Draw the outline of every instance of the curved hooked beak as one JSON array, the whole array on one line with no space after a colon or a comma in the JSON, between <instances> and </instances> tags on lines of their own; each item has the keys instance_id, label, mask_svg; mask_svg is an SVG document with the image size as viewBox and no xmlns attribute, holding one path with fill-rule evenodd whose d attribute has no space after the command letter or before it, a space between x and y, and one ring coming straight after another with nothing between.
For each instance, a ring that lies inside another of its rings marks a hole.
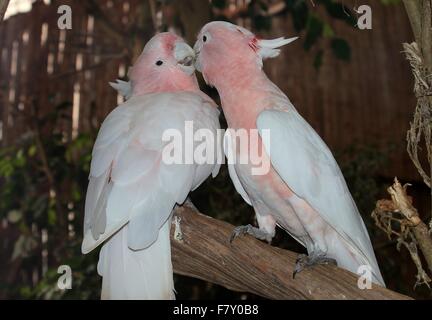
<instances>
[{"instance_id":1,"label":"curved hooked beak","mask_svg":"<svg viewBox=\"0 0 432 320\"><path fill-rule=\"evenodd\" d=\"M174 56L178 64L178 65L183 71L189 75L191 75L194 73L195 69L194 65L195 61L195 51L188 45L184 42L178 42L175 44L174 51Z\"/></svg>"},{"instance_id":2,"label":"curved hooked beak","mask_svg":"<svg viewBox=\"0 0 432 320\"><path fill-rule=\"evenodd\" d=\"M200 49L200 45L198 41L197 41L194 46L194 51L196 56L195 63L195 68L200 72L202 72L201 67L200 58L199 60Z\"/></svg>"}]
</instances>

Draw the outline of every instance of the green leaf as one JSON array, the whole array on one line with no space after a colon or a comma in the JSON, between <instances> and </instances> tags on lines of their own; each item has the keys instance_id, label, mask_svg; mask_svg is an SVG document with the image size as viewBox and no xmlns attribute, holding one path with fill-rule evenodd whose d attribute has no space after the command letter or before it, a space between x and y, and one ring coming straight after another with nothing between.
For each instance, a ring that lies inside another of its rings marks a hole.
<instances>
[{"instance_id":1,"label":"green leaf","mask_svg":"<svg viewBox=\"0 0 432 320\"><path fill-rule=\"evenodd\" d=\"M392 5L400 3L400 0L380 0L381 3L385 5Z\"/></svg>"},{"instance_id":2,"label":"green leaf","mask_svg":"<svg viewBox=\"0 0 432 320\"><path fill-rule=\"evenodd\" d=\"M324 23L321 20L314 16L310 16L308 20L306 38L304 43L304 47L307 51L308 50L315 44L318 39L318 38L322 36L324 27Z\"/></svg>"},{"instance_id":3,"label":"green leaf","mask_svg":"<svg viewBox=\"0 0 432 320\"><path fill-rule=\"evenodd\" d=\"M266 30L264 31L268 31L271 29L272 23L272 19L269 17L267 17L261 16L260 15L258 16L253 17L253 24L256 30L259 31Z\"/></svg>"},{"instance_id":4,"label":"green leaf","mask_svg":"<svg viewBox=\"0 0 432 320\"><path fill-rule=\"evenodd\" d=\"M24 152L21 148L16 154L15 164L18 168L22 168L26 163L26 158L24 156Z\"/></svg>"},{"instance_id":5,"label":"green leaf","mask_svg":"<svg viewBox=\"0 0 432 320\"><path fill-rule=\"evenodd\" d=\"M31 145L28 150L28 155L29 157L33 157L36 153L37 151L37 147L35 145Z\"/></svg>"},{"instance_id":6,"label":"green leaf","mask_svg":"<svg viewBox=\"0 0 432 320\"><path fill-rule=\"evenodd\" d=\"M2 159L0 159L0 176L7 178L13 175L14 171L14 167L11 159L9 158L11 157L6 157Z\"/></svg>"},{"instance_id":7,"label":"green leaf","mask_svg":"<svg viewBox=\"0 0 432 320\"><path fill-rule=\"evenodd\" d=\"M297 32L299 32L305 29L306 27L309 15L309 9L305 1L303 0L285 0L286 6L287 6L287 10L291 13L293 20L294 27Z\"/></svg>"},{"instance_id":8,"label":"green leaf","mask_svg":"<svg viewBox=\"0 0 432 320\"><path fill-rule=\"evenodd\" d=\"M313 64L315 69L318 70L319 70L322 65L323 61L323 57L324 53L323 50L320 50L316 55L314 59L314 63Z\"/></svg>"},{"instance_id":9,"label":"green leaf","mask_svg":"<svg viewBox=\"0 0 432 320\"><path fill-rule=\"evenodd\" d=\"M318 0L319 3L322 3L325 7L328 14L333 18L345 21L348 25L355 26L356 24L357 20L353 12L346 6L342 3L333 1L334 0Z\"/></svg>"},{"instance_id":10,"label":"green leaf","mask_svg":"<svg viewBox=\"0 0 432 320\"><path fill-rule=\"evenodd\" d=\"M28 257L31 251L37 247L37 242L33 237L22 234L15 243L13 251L11 260L13 261L17 259L19 257Z\"/></svg>"},{"instance_id":11,"label":"green leaf","mask_svg":"<svg viewBox=\"0 0 432 320\"><path fill-rule=\"evenodd\" d=\"M226 0L212 0L211 3L214 7L221 9L224 9L225 8L227 4Z\"/></svg>"},{"instance_id":12,"label":"green leaf","mask_svg":"<svg viewBox=\"0 0 432 320\"><path fill-rule=\"evenodd\" d=\"M73 201L77 202L81 200L82 196L81 190L78 188L80 187L75 184L73 184L71 192Z\"/></svg>"},{"instance_id":13,"label":"green leaf","mask_svg":"<svg viewBox=\"0 0 432 320\"><path fill-rule=\"evenodd\" d=\"M349 61L351 58L351 49L348 43L343 39L339 38L336 38L331 41L331 47L334 54L338 59L345 61Z\"/></svg>"},{"instance_id":14,"label":"green leaf","mask_svg":"<svg viewBox=\"0 0 432 320\"><path fill-rule=\"evenodd\" d=\"M325 23L324 26L323 33L324 37L329 38L333 38L335 35L335 33L331 26L327 23Z\"/></svg>"},{"instance_id":15,"label":"green leaf","mask_svg":"<svg viewBox=\"0 0 432 320\"><path fill-rule=\"evenodd\" d=\"M48 219L48 224L52 226L54 226L55 225L57 221L57 217L56 212L54 209L50 208L48 211L47 217Z\"/></svg>"}]
</instances>

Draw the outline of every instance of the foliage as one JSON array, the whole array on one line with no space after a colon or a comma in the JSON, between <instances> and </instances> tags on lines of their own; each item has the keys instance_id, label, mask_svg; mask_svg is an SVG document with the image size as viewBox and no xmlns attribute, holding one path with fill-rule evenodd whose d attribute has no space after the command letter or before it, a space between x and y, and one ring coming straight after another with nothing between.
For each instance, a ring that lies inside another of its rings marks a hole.
<instances>
[{"instance_id":1,"label":"foliage","mask_svg":"<svg viewBox=\"0 0 432 320\"><path fill-rule=\"evenodd\" d=\"M337 154L338 159L345 178L350 189L352 195L360 211L368 221L370 214L374 208L375 202L380 193L384 188L386 184L378 182L377 175L380 171L388 162L388 155L392 149L391 147L381 148L369 145L365 146L355 144L345 149Z\"/></svg>"},{"instance_id":2,"label":"foliage","mask_svg":"<svg viewBox=\"0 0 432 320\"><path fill-rule=\"evenodd\" d=\"M277 14L291 17L294 29L298 33L305 33L303 45L305 50L309 51L315 46L320 46L320 39L330 41L332 51L335 57L344 61L349 61L351 54L350 47L346 39L338 38L331 25L336 21L341 21L347 24L347 26L354 27L357 20L355 14L345 5L341 2L330 0L318 0L313 2L306 0L285 0L285 9ZM247 16L251 18L252 25L256 31L267 31L271 29L273 15L269 14L269 1L255 0L249 3L247 12ZM315 61L314 65L318 70L323 62L323 50L320 47L315 54ZM222 9L228 7L228 1L213 0L212 5L218 9ZM317 6L321 6L325 8L326 15L318 14ZM217 18L227 18L222 16Z\"/></svg>"},{"instance_id":3,"label":"foliage","mask_svg":"<svg viewBox=\"0 0 432 320\"><path fill-rule=\"evenodd\" d=\"M12 228L18 231L9 263L19 263L23 271L7 294L11 297L30 298L84 298L95 297L95 288L99 286L94 282L97 257L93 255L84 258L80 253L83 204L89 168L91 148L94 140L90 134L83 134L71 141L65 139L61 133L55 133L47 137L40 137L41 132L30 130L14 145L0 151L0 218L6 219ZM64 264L70 265L74 271L75 290L64 292L56 291L57 267ZM55 123L64 118L64 108L68 107L63 104L46 116L37 120L32 118L36 125L30 127L36 128L48 122ZM36 284L24 270L37 274L43 274L43 278ZM47 251L46 261L41 256L42 249ZM48 163L44 163L42 154L46 156ZM49 234L48 239L44 239L43 234ZM50 174L54 179L50 180Z\"/></svg>"},{"instance_id":4,"label":"foliage","mask_svg":"<svg viewBox=\"0 0 432 320\"><path fill-rule=\"evenodd\" d=\"M331 41L332 51L336 58L347 61L350 59L350 47L345 39L337 38L335 32L331 26L330 21L326 21L329 17L334 20L340 20L344 22L349 26L354 27L356 23L356 20L353 12L342 3L331 0L318 0L317 4L325 7L328 17L324 18L317 15L314 10L307 5L307 1L295 0L286 0L288 11L292 16L295 29L298 32L305 30L306 34L304 45L305 50L310 50L312 46L316 45L321 38L327 39ZM323 60L322 50L320 50L316 53L314 66L318 69L322 64Z\"/></svg>"},{"instance_id":5,"label":"foliage","mask_svg":"<svg viewBox=\"0 0 432 320\"><path fill-rule=\"evenodd\" d=\"M400 0L380 0L381 3L385 5L393 5L398 4L402 1Z\"/></svg>"}]
</instances>

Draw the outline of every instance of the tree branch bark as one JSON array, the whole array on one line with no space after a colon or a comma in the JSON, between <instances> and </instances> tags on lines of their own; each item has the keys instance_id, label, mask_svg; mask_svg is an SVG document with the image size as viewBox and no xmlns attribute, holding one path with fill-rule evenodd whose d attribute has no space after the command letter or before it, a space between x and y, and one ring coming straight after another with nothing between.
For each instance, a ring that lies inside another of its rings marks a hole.
<instances>
[{"instance_id":1,"label":"tree branch bark","mask_svg":"<svg viewBox=\"0 0 432 320\"><path fill-rule=\"evenodd\" d=\"M416 42L420 44L421 34L421 16L422 18L421 9L421 2L417 0L403 0L404 5L409 18Z\"/></svg>"},{"instance_id":2,"label":"tree branch bark","mask_svg":"<svg viewBox=\"0 0 432 320\"><path fill-rule=\"evenodd\" d=\"M424 62L425 65L428 70L429 76L432 71L432 0L423 0L422 16L421 23L421 45Z\"/></svg>"},{"instance_id":3,"label":"tree branch bark","mask_svg":"<svg viewBox=\"0 0 432 320\"><path fill-rule=\"evenodd\" d=\"M2 22L8 6L9 2L9 0L0 0L0 23Z\"/></svg>"},{"instance_id":4,"label":"tree branch bark","mask_svg":"<svg viewBox=\"0 0 432 320\"><path fill-rule=\"evenodd\" d=\"M415 166L427 185L431 188L431 202L432 200L432 131L431 118L432 102L432 0L403 0L413 31L415 38L415 43L409 44L404 44L407 57L410 62L414 76L415 82L414 91L417 97L417 105L413 121L407 137L408 143L407 150ZM429 172L426 172L418 158L418 151L420 142L423 137L426 147L427 159L429 163ZM430 224L432 227L432 219Z\"/></svg>"},{"instance_id":5,"label":"tree branch bark","mask_svg":"<svg viewBox=\"0 0 432 320\"><path fill-rule=\"evenodd\" d=\"M172 260L175 273L200 279L220 285L234 291L243 292L249 292L270 299L370 299L392 299L405 300L410 298L382 287L373 285L372 289L360 290L357 285L358 277L348 271L332 266L318 266L302 272L293 280L292 276L297 254L292 252L268 245L249 236L238 238L230 245L229 238L234 227L229 224L198 213L195 209L190 206L186 205L176 208L172 228Z\"/></svg>"}]
</instances>

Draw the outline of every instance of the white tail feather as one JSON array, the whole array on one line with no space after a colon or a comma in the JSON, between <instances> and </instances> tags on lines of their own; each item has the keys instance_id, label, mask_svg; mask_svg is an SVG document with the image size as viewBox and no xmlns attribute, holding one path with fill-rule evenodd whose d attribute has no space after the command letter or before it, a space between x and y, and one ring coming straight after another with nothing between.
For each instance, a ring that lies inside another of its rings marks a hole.
<instances>
[{"instance_id":1,"label":"white tail feather","mask_svg":"<svg viewBox=\"0 0 432 320\"><path fill-rule=\"evenodd\" d=\"M132 95L132 86L130 81L128 82L117 79L116 82L111 82L109 83L111 87L118 91L125 99L129 99Z\"/></svg>"},{"instance_id":2,"label":"white tail feather","mask_svg":"<svg viewBox=\"0 0 432 320\"><path fill-rule=\"evenodd\" d=\"M280 38L269 40L260 40L258 41L259 53L260 57L264 60L264 59L277 57L280 53L280 49L279 48L292 42L298 39L298 37L296 37L285 39L284 37L280 37Z\"/></svg>"},{"instance_id":3,"label":"white tail feather","mask_svg":"<svg viewBox=\"0 0 432 320\"><path fill-rule=\"evenodd\" d=\"M175 299L171 258L170 235L171 219L168 220L159 231L158 239L148 248L143 250L133 251L128 246L128 225L125 226L109 240L103 245L100 255L98 266L98 272L103 278L101 299L118 300L168 300Z\"/></svg>"}]
</instances>

